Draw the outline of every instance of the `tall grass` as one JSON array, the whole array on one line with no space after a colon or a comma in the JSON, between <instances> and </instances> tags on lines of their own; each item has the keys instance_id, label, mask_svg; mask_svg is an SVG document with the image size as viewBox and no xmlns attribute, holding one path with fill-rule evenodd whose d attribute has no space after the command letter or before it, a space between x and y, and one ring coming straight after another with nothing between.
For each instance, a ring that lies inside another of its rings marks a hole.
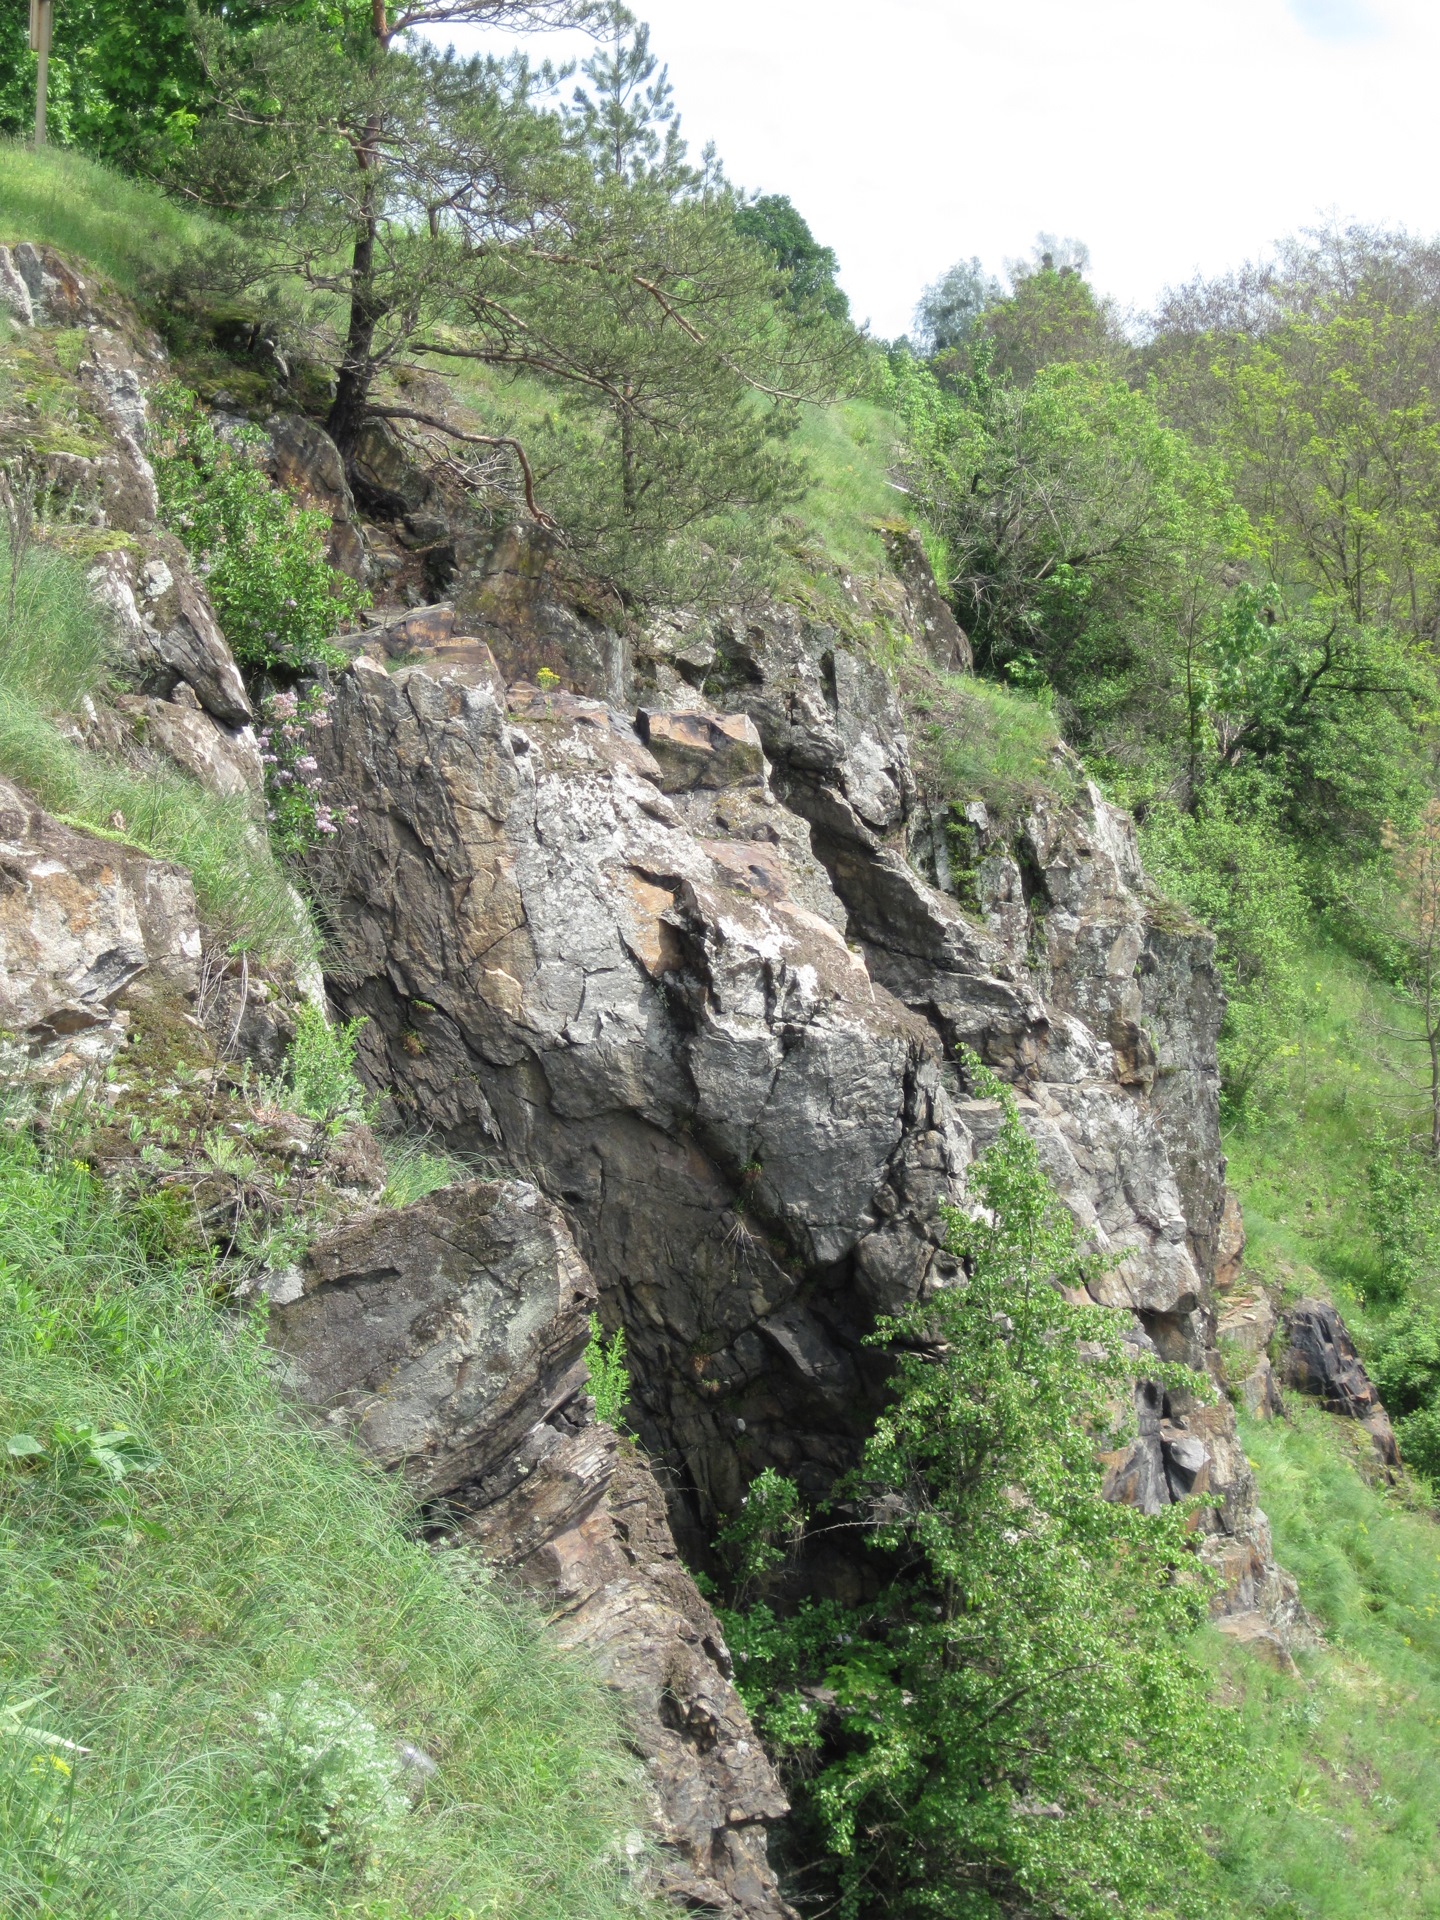
<instances>
[{"instance_id":1,"label":"tall grass","mask_svg":"<svg viewBox=\"0 0 1440 1920\"><path fill-rule=\"evenodd\" d=\"M1303 1598L1324 1629L1324 1649L1300 1656L1301 1680L1287 1679L1232 1649L1217 1660L1222 1682L1244 1718L1247 1744L1259 1763L1259 1783L1248 1802L1214 1809L1222 1865L1237 1912L1287 1920L1414 1920L1440 1912L1440 1770L1434 1765L1440 1714L1440 1530L1429 1515L1365 1481L1353 1462L1354 1427L1298 1404L1290 1424L1244 1425L1243 1433L1274 1529L1277 1559L1298 1577Z\"/></svg>"},{"instance_id":2,"label":"tall grass","mask_svg":"<svg viewBox=\"0 0 1440 1920\"><path fill-rule=\"evenodd\" d=\"M134 294L205 231L205 223L151 186L118 174L76 153L51 147L39 153L18 142L0 142L0 244L49 244L107 274L124 291Z\"/></svg>"},{"instance_id":3,"label":"tall grass","mask_svg":"<svg viewBox=\"0 0 1440 1920\"><path fill-rule=\"evenodd\" d=\"M276 863L262 832L234 802L211 795L158 756L130 766L86 750L63 727L64 718L103 683L111 646L106 614L89 591L80 562L42 544L30 547L17 574L13 618L10 609L10 549L0 533L0 771L61 817L188 867L193 877L200 912L215 943L265 959L307 963L316 957L316 935L283 871Z\"/></svg>"},{"instance_id":4,"label":"tall grass","mask_svg":"<svg viewBox=\"0 0 1440 1920\"><path fill-rule=\"evenodd\" d=\"M807 459L814 481L795 512L834 563L863 572L882 573L887 565L884 543L874 523L907 518L905 497L887 477L899 451L899 428L894 418L880 403L854 398L828 407L805 407L794 443Z\"/></svg>"},{"instance_id":5,"label":"tall grass","mask_svg":"<svg viewBox=\"0 0 1440 1920\"><path fill-rule=\"evenodd\" d=\"M416 1920L611 1920L628 1910L618 1846L636 1812L636 1780L606 1696L547 1641L530 1609L502 1596L456 1553L438 1558L405 1535L395 1491L337 1440L286 1415L255 1324L237 1324L216 1312L203 1272L147 1263L129 1223L83 1169L60 1157L48 1165L24 1139L0 1133L0 1912L95 1920L224 1920L342 1914ZM322 1698L350 1703L389 1740L418 1746L437 1766L417 1804L386 1834L365 1877L298 1849L281 1782L260 1782L258 1710L308 1685ZM120 1482L67 1460L57 1435L126 1430L141 1468ZM48 1445L46 1456L7 1459L4 1442L21 1433ZM17 1733L3 1710L40 1695ZM75 1746L41 1745L41 1732Z\"/></svg>"}]
</instances>

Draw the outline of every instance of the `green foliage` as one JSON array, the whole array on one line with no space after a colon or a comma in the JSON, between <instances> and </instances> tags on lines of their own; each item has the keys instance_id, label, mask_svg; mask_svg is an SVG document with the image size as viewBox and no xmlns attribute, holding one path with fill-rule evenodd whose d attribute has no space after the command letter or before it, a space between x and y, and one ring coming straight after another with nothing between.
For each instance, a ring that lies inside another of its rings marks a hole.
<instances>
[{"instance_id":1,"label":"green foliage","mask_svg":"<svg viewBox=\"0 0 1440 1920\"><path fill-rule=\"evenodd\" d=\"M1046 366L1022 389L994 376L983 353L974 376L948 386L904 354L893 365L887 389L905 430L914 503L944 542L951 560L950 590L981 665L1025 683L1037 677L1055 689L1077 744L1132 760L1145 731L1184 735L1185 638L1222 573L1244 546L1245 528L1219 470L1163 422L1152 398L1093 366Z\"/></svg>"},{"instance_id":2,"label":"green foliage","mask_svg":"<svg viewBox=\"0 0 1440 1920\"><path fill-rule=\"evenodd\" d=\"M619 1432L624 1432L624 1413L631 1395L631 1382L627 1361L625 1334L622 1327L607 1341L598 1315L591 1314L589 1321L589 1338L584 1357L598 1418Z\"/></svg>"},{"instance_id":3,"label":"green foliage","mask_svg":"<svg viewBox=\"0 0 1440 1920\"><path fill-rule=\"evenodd\" d=\"M635 1821L640 1786L605 1691L561 1657L530 1612L483 1581L462 1551L438 1554L408 1536L399 1489L285 1409L259 1326L217 1310L208 1271L146 1258L125 1218L80 1166L44 1159L8 1129L0 1139L0 1431L35 1436L48 1450L0 1470L0 1526L7 1576L0 1588L0 1910L99 1920L454 1920L470 1911L530 1920L614 1920L635 1909L622 1884L618 1840ZM144 1446L147 1464L116 1483L107 1465L52 1472L53 1434L63 1429L73 1457ZM401 1798L394 1763L402 1740L430 1755L437 1769Z\"/></svg>"},{"instance_id":4,"label":"green foliage","mask_svg":"<svg viewBox=\"0 0 1440 1920\"><path fill-rule=\"evenodd\" d=\"M1203 1838L1186 1796L1227 1762L1231 1744L1184 1644L1207 1603L1181 1507L1150 1517L1103 1500L1096 1452L1139 1370L1117 1314L1070 1304L1088 1269L1069 1217L1054 1198L1007 1090L971 1065L982 1092L1001 1103L999 1137L971 1174L977 1217L949 1210L948 1239L967 1276L879 1327L894 1366L894 1394L843 1497L861 1503L867 1536L891 1569L876 1601L852 1610L810 1606L786 1622L764 1607L729 1622L746 1689L771 1737L788 1745L804 1843L822 1847L839 1912L987 1916L1018 1910L1096 1918L1119 1911L1196 1915L1206 1909ZM818 1720L816 1686L835 1704Z\"/></svg>"},{"instance_id":5,"label":"green foliage","mask_svg":"<svg viewBox=\"0 0 1440 1920\"><path fill-rule=\"evenodd\" d=\"M724 1525L717 1536L716 1545L729 1564L736 1583L737 1605L741 1606L777 1572L792 1561L803 1535L807 1516L795 1483L768 1466L752 1481L738 1511Z\"/></svg>"},{"instance_id":6,"label":"green foliage","mask_svg":"<svg viewBox=\"0 0 1440 1920\"><path fill-rule=\"evenodd\" d=\"M52 245L111 278L121 289L132 295L146 287L205 232L205 223L153 187L129 179L73 151L50 147L40 154L23 145L0 141L0 244L26 242ZM17 9L7 14L23 37L25 13Z\"/></svg>"},{"instance_id":7,"label":"green foliage","mask_svg":"<svg viewBox=\"0 0 1440 1920\"><path fill-rule=\"evenodd\" d=\"M979 799L1002 820L1012 820L1040 794L1068 795L1073 778L1072 768L1058 761L1060 738L1051 700L1039 694L964 675L934 672L915 683L907 703L918 759L934 789L954 802L950 854L953 868L969 865L971 856L963 816L964 803Z\"/></svg>"},{"instance_id":8,"label":"green foliage","mask_svg":"<svg viewBox=\"0 0 1440 1920\"><path fill-rule=\"evenodd\" d=\"M1143 843L1147 866L1159 884L1217 932L1217 959L1228 1000L1218 1049L1224 1093L1232 1108L1241 1109L1263 1092L1267 1071L1291 1032L1298 1008L1297 961L1309 914L1302 865L1293 845L1279 831L1273 799L1263 784L1238 782L1206 789L1196 813L1186 814L1172 804L1155 805L1147 815Z\"/></svg>"},{"instance_id":9,"label":"green foliage","mask_svg":"<svg viewBox=\"0 0 1440 1920\"><path fill-rule=\"evenodd\" d=\"M1353 229L1315 234L1287 244L1263 278L1252 267L1226 280L1186 289L1166 302L1149 355L1167 411L1197 439L1223 453L1255 526L1272 576L1309 593L1326 616L1342 614L1356 625L1393 626L1413 640L1433 641L1440 618L1440 574L1430 533L1439 500L1440 412L1435 391L1440 362L1440 303L1436 299L1433 248L1403 235Z\"/></svg>"},{"instance_id":10,"label":"green foliage","mask_svg":"<svg viewBox=\"0 0 1440 1920\"><path fill-rule=\"evenodd\" d=\"M323 553L330 522L324 512L301 509L285 491L272 485L258 464L255 450L262 436L240 429L223 440L195 395L172 383L153 396L151 451L163 515L205 569L208 593L237 661L251 673L299 674L319 663L342 665L345 659L328 641L371 601L367 591L329 565Z\"/></svg>"},{"instance_id":11,"label":"green foliage","mask_svg":"<svg viewBox=\"0 0 1440 1920\"><path fill-rule=\"evenodd\" d=\"M762 246L787 279L786 303L799 311L816 302L832 319L846 320L850 303L836 282L839 263L833 249L820 245L803 217L786 195L757 195L737 206L733 217L739 231Z\"/></svg>"},{"instance_id":12,"label":"green foliage","mask_svg":"<svg viewBox=\"0 0 1440 1920\"><path fill-rule=\"evenodd\" d=\"M367 1117L367 1097L355 1069L359 1039L366 1022L364 1018L330 1021L319 1007L306 1002L298 1011L295 1034L286 1057L286 1075L296 1111L336 1132Z\"/></svg>"},{"instance_id":13,"label":"green foliage","mask_svg":"<svg viewBox=\"0 0 1440 1920\"><path fill-rule=\"evenodd\" d=\"M402 1764L394 1744L352 1702L327 1692L311 1677L290 1690L271 1692L254 1715L259 1735L253 1782L263 1803L266 1825L294 1841L302 1865L328 1878L366 1877L409 1808Z\"/></svg>"},{"instance_id":14,"label":"green foliage","mask_svg":"<svg viewBox=\"0 0 1440 1920\"><path fill-rule=\"evenodd\" d=\"M48 84L47 131L51 139L127 165L155 163L184 144L209 93L190 27L190 6L175 0L74 0L56 9ZM0 31L0 135L25 135L33 124L36 59L28 50L25 10L9 8ZM262 12L260 5L226 7L238 26L249 26Z\"/></svg>"},{"instance_id":15,"label":"green foliage","mask_svg":"<svg viewBox=\"0 0 1440 1920\"><path fill-rule=\"evenodd\" d=\"M1376 1276L1367 1290L1367 1298L1381 1303L1403 1301L1440 1262L1440 1195L1433 1163L1422 1160L1404 1140L1383 1133L1378 1137L1366 1175L1366 1216L1378 1253Z\"/></svg>"}]
</instances>

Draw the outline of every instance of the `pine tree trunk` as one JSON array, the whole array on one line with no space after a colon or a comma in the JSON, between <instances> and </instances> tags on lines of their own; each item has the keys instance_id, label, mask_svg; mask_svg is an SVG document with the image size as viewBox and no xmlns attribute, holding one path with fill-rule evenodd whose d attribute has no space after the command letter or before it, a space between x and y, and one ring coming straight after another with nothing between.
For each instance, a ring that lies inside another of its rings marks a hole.
<instances>
[{"instance_id":1,"label":"pine tree trunk","mask_svg":"<svg viewBox=\"0 0 1440 1920\"><path fill-rule=\"evenodd\" d=\"M326 426L347 464L365 416L373 374L372 352L376 326L380 315L375 298L374 267L377 220L377 188L373 179L367 179L362 200L362 224L357 231L353 253L349 320L345 353L338 372L335 397Z\"/></svg>"}]
</instances>

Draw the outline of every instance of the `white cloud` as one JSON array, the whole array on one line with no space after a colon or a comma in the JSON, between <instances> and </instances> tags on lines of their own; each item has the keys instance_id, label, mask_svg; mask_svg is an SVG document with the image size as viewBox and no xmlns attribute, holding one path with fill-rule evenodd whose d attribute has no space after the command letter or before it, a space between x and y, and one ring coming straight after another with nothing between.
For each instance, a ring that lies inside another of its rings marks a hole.
<instances>
[{"instance_id":1,"label":"white cloud","mask_svg":"<svg viewBox=\"0 0 1440 1920\"><path fill-rule=\"evenodd\" d=\"M630 0L652 24L654 49L667 62L691 145L713 138L732 178L751 188L788 193L824 242L835 247L856 314L887 336L905 329L918 291L958 256L979 254L992 269L1026 250L1038 229L1081 236L1090 244L1096 281L1126 304L1147 306L1164 284L1262 252L1275 237L1329 214L1440 230L1440 172L1433 161L1433 93L1440 49L1440 11L1426 0L979 0L663 0ZM553 53L577 43L543 38L535 50Z\"/></svg>"}]
</instances>

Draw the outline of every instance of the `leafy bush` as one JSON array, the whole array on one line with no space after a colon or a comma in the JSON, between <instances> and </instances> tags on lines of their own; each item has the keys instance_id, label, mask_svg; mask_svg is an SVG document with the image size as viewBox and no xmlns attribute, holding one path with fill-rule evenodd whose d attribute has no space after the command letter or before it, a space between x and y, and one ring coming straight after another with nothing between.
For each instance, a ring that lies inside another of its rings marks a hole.
<instances>
[{"instance_id":1,"label":"leafy bush","mask_svg":"<svg viewBox=\"0 0 1440 1920\"><path fill-rule=\"evenodd\" d=\"M1392 1302L1404 1299L1428 1269L1435 1265L1440 1246L1440 1196L1432 1164L1422 1160L1406 1143L1381 1132L1366 1173L1366 1217L1379 1254L1376 1276L1367 1288L1366 1298Z\"/></svg>"},{"instance_id":2,"label":"leafy bush","mask_svg":"<svg viewBox=\"0 0 1440 1920\"><path fill-rule=\"evenodd\" d=\"M324 1871L339 1860L348 1873L365 1873L372 1865L374 1855L409 1808L403 1767L396 1748L352 1702L327 1692L312 1678L289 1691L272 1692L255 1715L261 1743L253 1779L262 1799L267 1825L294 1839L305 1863Z\"/></svg>"},{"instance_id":3,"label":"leafy bush","mask_svg":"<svg viewBox=\"0 0 1440 1920\"><path fill-rule=\"evenodd\" d=\"M164 517L205 570L210 597L237 661L252 673L300 674L317 663L343 664L344 656L326 643L370 603L367 591L329 565L323 550L329 522L322 512L302 509L282 490L272 486L256 459L260 434L241 428L222 438L195 395L173 383L154 396L151 453Z\"/></svg>"},{"instance_id":4,"label":"leafy bush","mask_svg":"<svg viewBox=\"0 0 1440 1920\"><path fill-rule=\"evenodd\" d=\"M1147 816L1143 842L1147 865L1161 886L1216 931L1218 963L1228 1000L1219 1044L1223 1091L1232 1108L1241 1109L1261 1092L1266 1071L1292 1028L1298 1007L1297 962L1308 913L1300 856L1279 828L1272 797L1264 782L1238 780L1208 789L1196 814L1185 814L1172 804L1155 805Z\"/></svg>"},{"instance_id":5,"label":"leafy bush","mask_svg":"<svg viewBox=\"0 0 1440 1920\"><path fill-rule=\"evenodd\" d=\"M971 1173L978 1217L947 1210L949 1246L969 1276L883 1324L875 1337L892 1355L895 1392L841 1498L860 1507L862 1536L883 1553L878 1596L864 1606L808 1605L786 1620L764 1605L726 1618L745 1694L787 1768L804 1855L819 1858L837 1911L848 1916L925 1915L961 1920L1015 1913L1107 1920L1116 1913L1204 1913L1208 1862L1190 1796L1238 1758L1184 1641L1206 1614L1207 1585L1196 1566L1185 1506L1150 1516L1103 1500L1096 1443L1112 1430L1140 1363L1123 1341L1124 1316L1072 1304L1088 1265L1006 1089L971 1065L982 1091L1004 1103L999 1138ZM761 1510L785 1520L792 1509L770 1487ZM764 1527L752 1543L774 1552Z\"/></svg>"},{"instance_id":6,"label":"leafy bush","mask_svg":"<svg viewBox=\"0 0 1440 1920\"><path fill-rule=\"evenodd\" d=\"M295 1034L286 1059L286 1072L296 1111L337 1131L366 1117L367 1095L354 1069L360 1034L366 1023L364 1018L330 1022L319 1008L307 1003L299 1009Z\"/></svg>"},{"instance_id":7,"label":"leafy bush","mask_svg":"<svg viewBox=\"0 0 1440 1920\"><path fill-rule=\"evenodd\" d=\"M796 1485L769 1466L751 1484L738 1511L719 1532L716 1544L733 1571L740 1603L792 1560L805 1531L806 1515Z\"/></svg>"},{"instance_id":8,"label":"leafy bush","mask_svg":"<svg viewBox=\"0 0 1440 1920\"><path fill-rule=\"evenodd\" d=\"M1440 1403L1440 1309L1433 1302L1413 1305L1390 1321L1375 1343L1367 1361L1369 1371L1391 1416L1397 1418Z\"/></svg>"}]
</instances>

